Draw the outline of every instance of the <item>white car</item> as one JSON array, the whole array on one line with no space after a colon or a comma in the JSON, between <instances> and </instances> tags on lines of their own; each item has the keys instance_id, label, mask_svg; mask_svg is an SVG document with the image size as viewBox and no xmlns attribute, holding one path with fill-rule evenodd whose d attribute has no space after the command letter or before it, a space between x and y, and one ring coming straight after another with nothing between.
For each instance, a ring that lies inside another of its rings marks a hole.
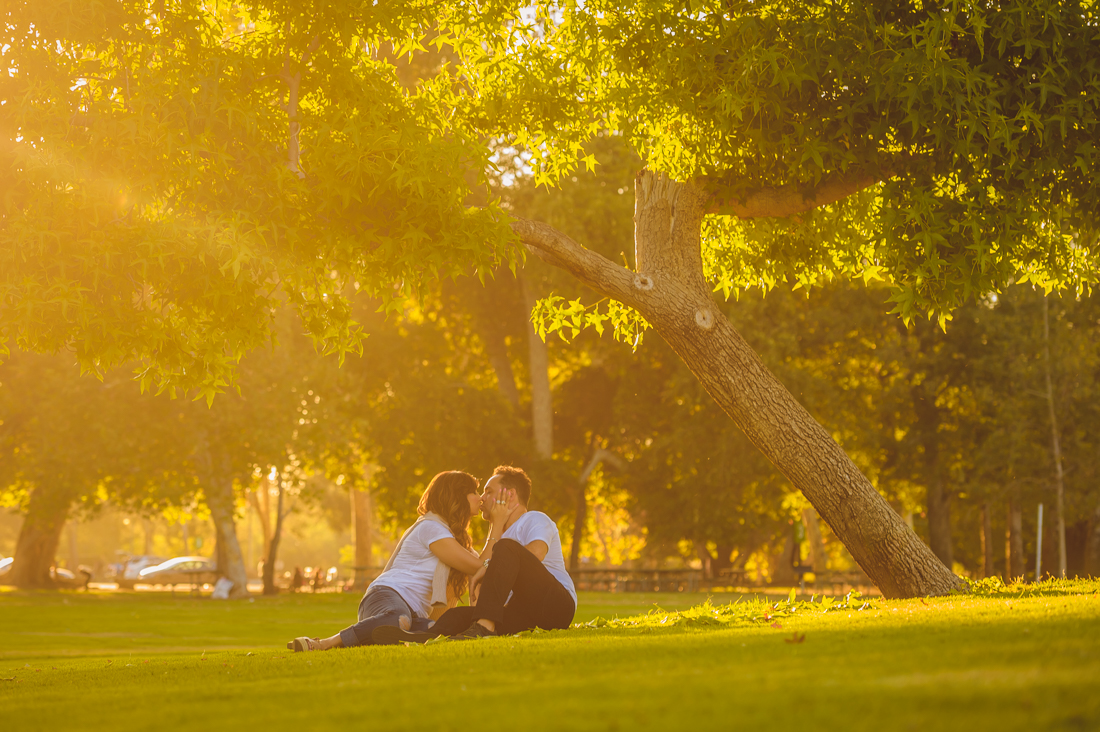
<instances>
[{"instance_id":1,"label":"white car","mask_svg":"<svg viewBox=\"0 0 1100 732\"><path fill-rule=\"evenodd\" d=\"M132 589L137 582L140 581L140 574L142 570L158 565L165 561L163 557L152 555L141 555L132 557L123 565L121 573L116 576L116 581L120 588Z\"/></svg>"},{"instance_id":2,"label":"white car","mask_svg":"<svg viewBox=\"0 0 1100 732\"><path fill-rule=\"evenodd\" d=\"M158 565L141 570L138 583L145 584L173 586L179 584L198 585L215 582L217 578L216 565L211 559L199 556L185 556L167 560Z\"/></svg>"}]
</instances>

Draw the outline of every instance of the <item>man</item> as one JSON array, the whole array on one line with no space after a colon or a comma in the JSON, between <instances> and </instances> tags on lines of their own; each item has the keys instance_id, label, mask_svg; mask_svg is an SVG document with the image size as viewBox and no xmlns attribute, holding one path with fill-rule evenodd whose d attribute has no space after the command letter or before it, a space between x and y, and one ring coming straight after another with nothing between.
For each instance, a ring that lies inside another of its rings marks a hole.
<instances>
[{"instance_id":1,"label":"man","mask_svg":"<svg viewBox=\"0 0 1100 732\"><path fill-rule=\"evenodd\" d=\"M450 609L427 631L411 632L390 626L378 627L372 639L377 643L422 642L441 635L464 639L513 634L531 628L564 629L571 625L576 609L576 591L566 568L556 525L546 514L528 509L532 481L522 469L500 465L485 484L481 499L481 516L492 524L482 567L471 579L470 592L475 605Z\"/></svg>"}]
</instances>

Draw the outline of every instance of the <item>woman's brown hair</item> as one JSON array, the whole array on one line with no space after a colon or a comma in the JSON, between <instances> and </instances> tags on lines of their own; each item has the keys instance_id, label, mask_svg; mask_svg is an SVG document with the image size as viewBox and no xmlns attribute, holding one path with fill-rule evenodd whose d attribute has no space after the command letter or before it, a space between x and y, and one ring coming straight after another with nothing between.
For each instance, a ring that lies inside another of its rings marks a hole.
<instances>
[{"instance_id":1,"label":"woman's brown hair","mask_svg":"<svg viewBox=\"0 0 1100 732\"><path fill-rule=\"evenodd\" d=\"M469 526L472 516L467 496L471 493L477 493L479 485L476 477L461 471L445 471L434 476L423 494L418 507L418 513L422 516L429 512L437 514L447 523L454 537L464 548L469 549L473 546L469 530ZM448 583L456 597L461 597L467 589L468 579L466 574L451 567Z\"/></svg>"}]
</instances>

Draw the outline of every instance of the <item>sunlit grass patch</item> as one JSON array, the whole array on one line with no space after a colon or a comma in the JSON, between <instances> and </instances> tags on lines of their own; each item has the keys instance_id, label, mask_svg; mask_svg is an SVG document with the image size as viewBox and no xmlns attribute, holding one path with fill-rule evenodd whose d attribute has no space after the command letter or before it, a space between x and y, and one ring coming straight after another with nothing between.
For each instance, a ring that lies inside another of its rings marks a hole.
<instances>
[{"instance_id":1,"label":"sunlit grass patch","mask_svg":"<svg viewBox=\"0 0 1100 732\"><path fill-rule=\"evenodd\" d=\"M0 679L0 714L4 729L132 729L261 727L267 729L662 729L814 728L835 729L1095 729L1100 723L1100 582L1052 582L1034 586L982 587L967 595L897 601L850 596L830 599L645 596L626 598L584 593L578 628L477 641L292 654L282 645L294 634L332 632L352 620L357 598L344 596L287 596L237 603L149 595L9 594L0 599Z\"/></svg>"}]
</instances>

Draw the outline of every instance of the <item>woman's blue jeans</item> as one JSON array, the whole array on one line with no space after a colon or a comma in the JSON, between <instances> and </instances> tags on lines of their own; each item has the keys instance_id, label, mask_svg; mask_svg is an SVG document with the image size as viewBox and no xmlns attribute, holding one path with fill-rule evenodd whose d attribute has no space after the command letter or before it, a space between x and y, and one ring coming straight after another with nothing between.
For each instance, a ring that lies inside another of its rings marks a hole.
<instances>
[{"instance_id":1,"label":"woman's blue jeans","mask_svg":"<svg viewBox=\"0 0 1100 732\"><path fill-rule=\"evenodd\" d=\"M388 586L369 587L358 606L358 622L343 630L339 634L345 647L373 644L371 636L374 629L383 625L398 626L400 616L410 617L415 630L425 624L396 591Z\"/></svg>"}]
</instances>

